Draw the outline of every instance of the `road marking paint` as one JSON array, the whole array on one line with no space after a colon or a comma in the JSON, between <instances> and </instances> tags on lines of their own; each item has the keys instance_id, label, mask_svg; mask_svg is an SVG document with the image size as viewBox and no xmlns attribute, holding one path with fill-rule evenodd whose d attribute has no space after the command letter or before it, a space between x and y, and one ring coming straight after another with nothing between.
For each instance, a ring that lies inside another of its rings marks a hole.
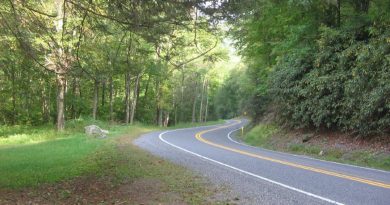
<instances>
[{"instance_id":1,"label":"road marking paint","mask_svg":"<svg viewBox=\"0 0 390 205\"><path fill-rule=\"evenodd\" d=\"M200 158L223 166L232 169L241 173L246 174L251 176L268 182L285 188L294 191L298 192L302 194L328 202L334 204L339 205L343 205L345 204L330 199L325 197L320 196L300 189L284 184L270 179L265 177L260 176L255 174L238 168L218 161L204 156L188 150L173 144L167 141L163 138L163 135L167 133L177 131L183 129L179 129L177 130L172 130L163 132L159 134L159 139L163 142L171 146Z\"/></svg>"},{"instance_id":2,"label":"road marking paint","mask_svg":"<svg viewBox=\"0 0 390 205\"><path fill-rule=\"evenodd\" d=\"M304 159L310 159L308 160L318 161L335 164L362 169L364 169L372 171L385 173L390 174L390 172L389 171L381 170L373 168L359 166L350 164L346 164L332 161L328 161L310 157L302 155L292 154L289 153L272 150L261 147L252 146L245 143L243 143L233 139L231 136L232 133L240 129L233 130L227 134L229 135L227 136L229 140L237 144L261 150L263 150L275 153L292 156L297 157Z\"/></svg>"},{"instance_id":3,"label":"road marking paint","mask_svg":"<svg viewBox=\"0 0 390 205\"><path fill-rule=\"evenodd\" d=\"M375 181L358 177L352 176L345 174L335 172L309 166L303 165L298 164L282 160L275 159L270 157L267 157L237 149L229 147L209 141L203 138L202 137L203 134L224 128L229 127L236 125L240 123L240 121L236 121L238 122L230 125L217 127L212 129L206 130L196 133L195 137L200 141L207 144L226 150L230 151L244 155L260 159L277 163L293 167L311 171L323 174L337 177L350 180L367 184L378 187L390 189L390 184L385 183L383 182Z\"/></svg>"}]
</instances>

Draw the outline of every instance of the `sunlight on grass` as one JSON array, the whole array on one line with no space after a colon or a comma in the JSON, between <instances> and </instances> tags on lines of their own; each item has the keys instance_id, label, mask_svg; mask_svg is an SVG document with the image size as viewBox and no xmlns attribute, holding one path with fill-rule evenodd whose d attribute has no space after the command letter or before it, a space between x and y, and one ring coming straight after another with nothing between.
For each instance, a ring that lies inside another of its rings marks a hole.
<instances>
[{"instance_id":1,"label":"sunlight on grass","mask_svg":"<svg viewBox=\"0 0 390 205\"><path fill-rule=\"evenodd\" d=\"M48 130L44 131L42 130L41 132L28 134L26 133L19 134L9 135L6 137L0 137L0 146L3 145L23 144L28 144L41 142L57 138L56 134L54 130Z\"/></svg>"},{"instance_id":2,"label":"sunlight on grass","mask_svg":"<svg viewBox=\"0 0 390 205\"><path fill-rule=\"evenodd\" d=\"M99 121L87 119L79 119L67 122L67 129L63 132L58 132L51 126L31 127L33 126L6 126L0 127L0 187L17 188L33 186L37 186L43 183L50 183L84 175L88 173L98 174L103 170L102 166L112 161L115 154L113 145L115 140L120 136L124 135L131 140L143 133L153 131L161 128L155 126L136 123L133 125L115 124L111 124ZM87 137L84 133L84 126L95 124L105 129L109 129L109 137L104 139L98 139L91 137ZM172 129L224 123L222 121L214 121L205 123L187 123L167 128ZM146 173L140 173L143 177Z\"/></svg>"},{"instance_id":3,"label":"sunlight on grass","mask_svg":"<svg viewBox=\"0 0 390 205\"><path fill-rule=\"evenodd\" d=\"M38 185L42 182L53 182L71 177L72 176L77 176L88 171L92 171L97 169L97 165L92 161L84 160L89 155L95 152L99 146L103 145L104 141L95 139L88 139L80 135L76 135L70 138L48 141L37 144L33 144L0 148L0 161L2 162L0 165L0 186L17 187L23 186Z\"/></svg>"},{"instance_id":4,"label":"sunlight on grass","mask_svg":"<svg viewBox=\"0 0 390 205\"><path fill-rule=\"evenodd\" d=\"M250 144L256 146L260 146L265 144L269 137L270 137L275 133L278 131L278 127L274 125L270 124L260 124L251 129L246 135L245 137L245 141Z\"/></svg>"}]
</instances>

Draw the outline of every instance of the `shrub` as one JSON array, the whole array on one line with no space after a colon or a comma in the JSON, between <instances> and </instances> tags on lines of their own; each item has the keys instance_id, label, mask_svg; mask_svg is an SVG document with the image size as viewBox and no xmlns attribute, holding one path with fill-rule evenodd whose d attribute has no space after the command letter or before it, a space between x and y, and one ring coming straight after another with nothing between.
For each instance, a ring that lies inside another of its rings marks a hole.
<instances>
[{"instance_id":1,"label":"shrub","mask_svg":"<svg viewBox=\"0 0 390 205\"><path fill-rule=\"evenodd\" d=\"M333 128L346 131L353 131L361 135L365 135L389 132L390 128L390 30L378 29L374 27L368 28L370 35L365 39L357 38L358 31L343 29L338 30L325 27L320 29L321 34L317 42L317 47L307 52L294 52L278 60L270 82L271 91L280 107L281 117L294 127L322 127Z\"/></svg>"}]
</instances>

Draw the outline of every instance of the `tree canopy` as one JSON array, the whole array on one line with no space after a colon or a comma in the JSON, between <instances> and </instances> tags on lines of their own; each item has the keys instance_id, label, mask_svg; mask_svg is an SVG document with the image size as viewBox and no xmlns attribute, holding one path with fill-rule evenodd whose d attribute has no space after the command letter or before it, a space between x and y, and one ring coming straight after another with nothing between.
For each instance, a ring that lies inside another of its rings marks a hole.
<instances>
[{"instance_id":1,"label":"tree canopy","mask_svg":"<svg viewBox=\"0 0 390 205\"><path fill-rule=\"evenodd\" d=\"M0 45L0 86L0 120L2 124L42 124L55 121L58 130L65 129L65 120L83 117L132 123L136 120L149 123L156 123L162 126L183 121L204 121L210 118L217 118L213 106L213 96L218 82L214 68L216 63L227 58L226 50L221 44L221 33L220 26L202 10L209 7L211 2L199 1L124 1L120 0L74 1L70 0L34 1L24 1L10 0L0 3Z\"/></svg>"},{"instance_id":2,"label":"tree canopy","mask_svg":"<svg viewBox=\"0 0 390 205\"><path fill-rule=\"evenodd\" d=\"M292 127L341 130L364 135L383 133L390 131L389 65L390 47L389 34L390 18L389 14L390 4L389 0L331 0L327 1L307 0L298 0L266 1L254 0L239 4L230 5L231 14L229 20L231 27L231 36L235 39L236 45L246 64L245 77L250 83L240 80L233 72L231 78L224 87L240 87L249 93L249 97L239 99L240 103L247 106L240 106L241 110L236 107L230 107L233 112L247 112L259 120L266 110L271 110L277 113L280 121Z\"/></svg>"}]
</instances>

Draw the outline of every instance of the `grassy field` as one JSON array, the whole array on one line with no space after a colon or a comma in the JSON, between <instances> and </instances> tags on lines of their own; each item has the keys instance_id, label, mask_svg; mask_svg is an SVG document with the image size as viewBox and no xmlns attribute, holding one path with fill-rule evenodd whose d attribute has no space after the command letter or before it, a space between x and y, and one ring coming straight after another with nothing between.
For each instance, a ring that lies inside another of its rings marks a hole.
<instances>
[{"instance_id":1,"label":"grassy field","mask_svg":"<svg viewBox=\"0 0 390 205\"><path fill-rule=\"evenodd\" d=\"M98 124L106 129L110 129L113 137L117 137L121 133L128 131L137 134L146 131L152 130L152 128L137 125L132 127L127 128L123 126L117 125L110 126L102 122L96 121L78 120L68 122L68 129L64 132L58 133L51 127L46 126L40 127L17 126L13 127L2 127L0 134L0 171L0 187L15 188L33 186L37 186L43 183L54 182L89 173L95 173L99 172L98 161L89 159L98 153L97 151L106 147L110 144L110 138L104 139L98 139L91 137L87 137L83 132L83 127L88 124Z\"/></svg>"},{"instance_id":2,"label":"grassy field","mask_svg":"<svg viewBox=\"0 0 390 205\"><path fill-rule=\"evenodd\" d=\"M182 202L194 204L205 203L205 199L211 192L204 181L186 169L156 157L132 145L131 141L143 133L159 129L157 127L138 124L130 126L118 125L110 125L104 122L84 120L67 122L67 131L58 133L50 127L0 127L0 189L17 192L21 190L35 191L38 198L41 187L50 187L56 184L79 183L73 181L92 177L94 182L80 183L85 186L104 179L101 189L106 189L111 186L114 190L124 186L134 186L134 183L140 183L136 188L143 187L148 190L153 190L155 184L160 188L150 195L156 195L151 200L149 196L139 199L139 194L134 194L132 201L144 202L148 200L155 202ZM88 124L96 124L110 131L109 137L104 139L88 137L83 134L83 127ZM68 193L67 196L74 196L71 186L62 184L52 196L61 193ZM181 124L172 128L181 128L202 125L208 125L222 123L222 121L215 121L202 124ZM107 201L112 195L107 195L103 200ZM41 201L37 199L36 203L46 203ZM66 201L66 203L75 203L75 201ZM52 200L57 201L62 195ZM116 195L116 200L122 197ZM118 189L115 193L122 193ZM161 193L170 193L162 196ZM42 188L51 190L55 188Z\"/></svg>"},{"instance_id":3,"label":"grassy field","mask_svg":"<svg viewBox=\"0 0 390 205\"><path fill-rule=\"evenodd\" d=\"M390 170L390 154L362 148L363 149L351 149L347 147L339 147L329 146L325 143L305 143L301 140L305 138L305 135L299 136L289 134L288 131L282 129L274 124L260 124L248 128L248 130L242 138L247 144L261 147L273 150L293 153L296 154L301 154L325 160L338 162L386 170ZM322 150L323 155L319 155Z\"/></svg>"}]
</instances>

